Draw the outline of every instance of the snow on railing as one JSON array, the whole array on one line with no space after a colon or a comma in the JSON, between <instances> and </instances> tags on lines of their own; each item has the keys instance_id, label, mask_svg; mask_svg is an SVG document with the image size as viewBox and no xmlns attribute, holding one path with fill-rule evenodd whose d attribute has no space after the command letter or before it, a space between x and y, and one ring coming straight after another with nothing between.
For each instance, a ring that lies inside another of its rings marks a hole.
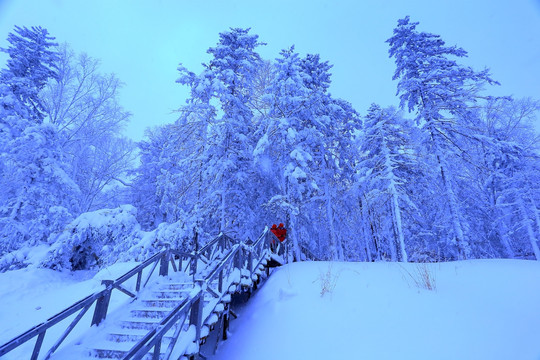
<instances>
[{"instance_id":1,"label":"snow on railing","mask_svg":"<svg viewBox=\"0 0 540 360\"><path fill-rule=\"evenodd\" d=\"M38 359L43 344L43 340L48 329L54 326L79 311L79 313L48 351L43 359L47 360L58 348L84 316L89 309L95 304L94 314L92 318L91 325L98 325L106 318L110 299L113 290L117 290L133 298L137 296L123 285L130 279L137 276L134 292L140 291L144 270L152 266L142 287L146 286L156 267L160 263L160 275L166 275L166 270L171 254L169 249L165 249L148 259L114 281L110 280L103 280L104 289L88 296L74 304L40 324L11 340L0 347L0 357L24 344L33 338L37 338L30 359L34 360Z\"/></svg>"},{"instance_id":2,"label":"snow on railing","mask_svg":"<svg viewBox=\"0 0 540 360\"><path fill-rule=\"evenodd\" d=\"M146 286L158 266L160 276L167 276L170 265L174 272L184 272L193 277L194 289L189 297L171 311L161 322L130 350L125 359L140 359L153 348L156 355L161 352L161 342L164 335L173 326L179 322L178 330L166 353L167 360L170 356L189 313L190 324L195 328L194 342L198 345L202 328L209 320L213 312L203 316L203 303L206 298L215 302L215 306L219 306L230 290L231 286L242 286L242 270L249 274L249 283L253 282L254 272L261 267L264 260L269 258L268 227L254 243L240 243L221 233L197 252L191 254L168 248L154 255L115 280L103 280L104 289L86 297L45 321L13 339L0 347L0 357L35 338L36 340L30 359L37 360L40 353L47 330L79 311L79 313L49 350L43 359L49 359L80 321L89 309L96 303L91 325L98 325L106 318L112 292L116 290L134 299L139 291ZM124 284L136 276L135 288L131 290ZM228 322L228 309L224 308L224 321ZM208 265L198 272L199 262ZM146 278L143 282L143 272L148 269ZM218 259L217 265L213 262Z\"/></svg>"}]
</instances>

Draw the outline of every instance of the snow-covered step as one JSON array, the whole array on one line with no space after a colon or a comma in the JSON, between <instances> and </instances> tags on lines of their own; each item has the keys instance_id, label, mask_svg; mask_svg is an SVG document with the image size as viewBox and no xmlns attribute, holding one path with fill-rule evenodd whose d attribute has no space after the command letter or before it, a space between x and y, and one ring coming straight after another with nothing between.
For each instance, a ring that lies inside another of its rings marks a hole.
<instances>
[{"instance_id":1,"label":"snow-covered step","mask_svg":"<svg viewBox=\"0 0 540 360\"><path fill-rule=\"evenodd\" d=\"M163 299L171 298L180 299L184 298L187 291L175 290L168 290L164 289L162 290L155 291L154 290L153 295L158 298Z\"/></svg>"},{"instance_id":2,"label":"snow-covered step","mask_svg":"<svg viewBox=\"0 0 540 360\"><path fill-rule=\"evenodd\" d=\"M107 346L106 348L98 348L93 350L91 354L94 358L107 359L123 359L127 354L130 348L126 349L128 346L120 346L116 349L112 349ZM150 352L143 357L144 360L151 360L154 353ZM159 358L164 360L165 356L164 350L165 352L167 348L162 348L162 353L161 351ZM132 344L130 343L116 343L122 345L128 344Z\"/></svg>"},{"instance_id":3,"label":"snow-covered step","mask_svg":"<svg viewBox=\"0 0 540 360\"><path fill-rule=\"evenodd\" d=\"M194 285L193 284L192 282L187 283L185 282L181 283L170 283L165 286L166 289L173 290L177 290L190 291L192 290Z\"/></svg>"},{"instance_id":4,"label":"snow-covered step","mask_svg":"<svg viewBox=\"0 0 540 360\"><path fill-rule=\"evenodd\" d=\"M138 318L129 318L122 321L121 321L119 325L123 328L129 329L133 329L152 330L158 326L159 322L159 320L148 318L144 319Z\"/></svg>"},{"instance_id":5,"label":"snow-covered step","mask_svg":"<svg viewBox=\"0 0 540 360\"><path fill-rule=\"evenodd\" d=\"M162 319L166 317L170 312L170 310L169 309L157 308L144 308L140 307L142 308L131 309L130 313L132 317L141 318L149 318Z\"/></svg>"},{"instance_id":6,"label":"snow-covered step","mask_svg":"<svg viewBox=\"0 0 540 360\"><path fill-rule=\"evenodd\" d=\"M92 351L93 355L99 358L109 358L116 359L123 358L129 350L131 350L136 343L134 342L127 342L105 341L101 341L100 343L95 345L95 347Z\"/></svg>"},{"instance_id":7,"label":"snow-covered step","mask_svg":"<svg viewBox=\"0 0 540 360\"><path fill-rule=\"evenodd\" d=\"M107 340L118 342L137 342L141 340L147 333L152 330L138 329L118 328L116 329L110 330L107 336ZM164 339L166 338L170 340L174 334L174 329L171 329L165 334Z\"/></svg>"},{"instance_id":8,"label":"snow-covered step","mask_svg":"<svg viewBox=\"0 0 540 360\"><path fill-rule=\"evenodd\" d=\"M146 307L157 308L163 308L172 309L181 303L184 299L168 298L157 298L155 299L143 299L141 302L142 305Z\"/></svg>"},{"instance_id":9,"label":"snow-covered step","mask_svg":"<svg viewBox=\"0 0 540 360\"><path fill-rule=\"evenodd\" d=\"M143 339L146 334L139 335L131 334L115 333L111 333L107 335L107 340L111 342L120 343L124 343L128 344L129 343L133 346L137 343ZM173 338L173 334L168 335L170 336L165 335L162 339L162 346L168 347Z\"/></svg>"}]
</instances>

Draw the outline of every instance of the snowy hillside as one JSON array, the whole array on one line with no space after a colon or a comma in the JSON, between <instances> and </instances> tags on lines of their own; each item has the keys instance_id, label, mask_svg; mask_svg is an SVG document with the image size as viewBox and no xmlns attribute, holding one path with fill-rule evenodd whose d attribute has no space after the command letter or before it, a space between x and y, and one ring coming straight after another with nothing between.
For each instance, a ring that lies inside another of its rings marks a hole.
<instances>
[{"instance_id":1,"label":"snowy hillside","mask_svg":"<svg viewBox=\"0 0 540 360\"><path fill-rule=\"evenodd\" d=\"M506 359L540 359L540 264L536 262L503 260L478 260L428 265L435 282L436 290L419 289L410 275L414 277L418 265L387 263L296 263L283 267L273 274L231 325L231 336L219 349L213 360L336 359ZM324 282L327 286L328 292L321 296Z\"/></svg>"}]
</instances>

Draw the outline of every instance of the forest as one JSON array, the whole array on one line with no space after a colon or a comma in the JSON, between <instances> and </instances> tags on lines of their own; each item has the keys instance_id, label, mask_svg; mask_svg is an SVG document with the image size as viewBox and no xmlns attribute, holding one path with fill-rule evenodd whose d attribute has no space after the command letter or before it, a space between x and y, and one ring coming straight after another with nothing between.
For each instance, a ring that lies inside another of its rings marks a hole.
<instances>
[{"instance_id":1,"label":"forest","mask_svg":"<svg viewBox=\"0 0 540 360\"><path fill-rule=\"evenodd\" d=\"M534 126L540 110L539 99L490 96L490 88L499 85L487 69L478 70L462 64L468 53L458 46L447 45L441 36L418 30L419 24L408 17L399 20L388 42L388 55L395 63L394 77L399 108L373 103L365 114L360 113L345 99L336 98L330 93L332 65L317 54L299 54L293 46L282 50L275 59L263 59L257 50L265 45L251 29L231 28L219 34L200 73L192 72L179 63L177 84L189 88L189 97L179 105L175 123L148 128L145 139L137 143L121 134L131 115L118 100L123 83L113 74L101 73L99 61L58 42L42 27L16 27L8 36L8 61L0 71L0 272L32 265L59 270L98 269L120 260L142 260L167 245L191 252L221 232L239 240L256 239L266 226L282 222L288 230L287 241L298 259L303 246L324 260L427 262L488 258L540 259L540 137Z\"/></svg>"}]
</instances>

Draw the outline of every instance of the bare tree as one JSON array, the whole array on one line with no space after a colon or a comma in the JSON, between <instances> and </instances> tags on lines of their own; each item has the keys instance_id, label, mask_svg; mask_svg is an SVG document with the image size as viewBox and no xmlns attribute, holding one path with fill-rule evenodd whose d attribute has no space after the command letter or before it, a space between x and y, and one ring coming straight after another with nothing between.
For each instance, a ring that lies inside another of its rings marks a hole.
<instances>
[{"instance_id":1,"label":"bare tree","mask_svg":"<svg viewBox=\"0 0 540 360\"><path fill-rule=\"evenodd\" d=\"M116 203L110 196L113 186L126 186L126 172L132 168L135 156L133 143L128 139L120 135L123 128L129 120L130 113L124 110L117 100L122 83L114 74L99 74L99 61L84 54L77 55L65 44L59 48L58 79L49 82L46 88L40 94L45 111L49 121L57 126L62 134L62 147L69 159L71 166L71 176L81 189L80 207L83 212Z\"/></svg>"}]
</instances>

